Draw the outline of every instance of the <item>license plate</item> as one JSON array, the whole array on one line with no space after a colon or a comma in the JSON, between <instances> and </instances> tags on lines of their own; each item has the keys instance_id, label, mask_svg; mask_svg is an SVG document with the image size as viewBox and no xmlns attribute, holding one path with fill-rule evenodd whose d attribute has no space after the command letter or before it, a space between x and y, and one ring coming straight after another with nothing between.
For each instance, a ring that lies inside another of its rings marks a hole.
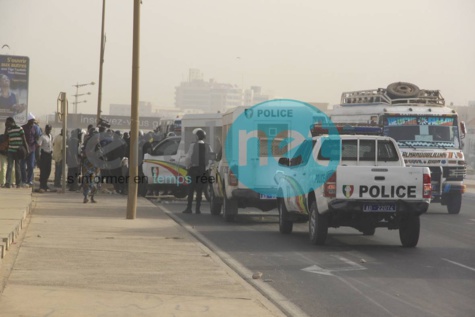
<instances>
[{"instance_id":1,"label":"license plate","mask_svg":"<svg viewBox=\"0 0 475 317\"><path fill-rule=\"evenodd\" d=\"M275 196L277 195L261 194L260 194L260 199L265 200L270 200L278 198Z\"/></svg>"},{"instance_id":2,"label":"license plate","mask_svg":"<svg viewBox=\"0 0 475 317\"><path fill-rule=\"evenodd\" d=\"M363 211L366 212L395 212L396 210L396 205L394 204L364 204L363 207Z\"/></svg>"}]
</instances>

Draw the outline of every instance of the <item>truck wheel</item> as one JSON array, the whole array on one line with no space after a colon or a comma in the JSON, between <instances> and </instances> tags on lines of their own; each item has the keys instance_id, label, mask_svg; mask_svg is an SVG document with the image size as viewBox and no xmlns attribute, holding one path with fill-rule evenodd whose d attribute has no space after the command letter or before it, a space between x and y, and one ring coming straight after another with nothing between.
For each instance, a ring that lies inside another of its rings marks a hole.
<instances>
[{"instance_id":1,"label":"truck wheel","mask_svg":"<svg viewBox=\"0 0 475 317\"><path fill-rule=\"evenodd\" d=\"M389 97L393 99L402 98L410 98L417 97L419 93L420 89L415 85L410 83L402 82L398 82L388 85L387 89L387 93Z\"/></svg>"},{"instance_id":2,"label":"truck wheel","mask_svg":"<svg viewBox=\"0 0 475 317\"><path fill-rule=\"evenodd\" d=\"M228 199L224 194L223 203L223 216L225 221L228 222L233 222L238 212L238 208L237 201L234 199Z\"/></svg>"},{"instance_id":3,"label":"truck wheel","mask_svg":"<svg viewBox=\"0 0 475 317\"><path fill-rule=\"evenodd\" d=\"M449 214L459 214L460 210L461 210L462 198L462 194L460 193L453 193L449 195L447 201L447 210Z\"/></svg>"},{"instance_id":4,"label":"truck wheel","mask_svg":"<svg viewBox=\"0 0 475 317\"><path fill-rule=\"evenodd\" d=\"M313 244L322 245L324 244L327 236L328 230L328 217L325 215L320 215L318 212L315 200L311 205L310 209L309 226L309 234L310 240Z\"/></svg>"},{"instance_id":5,"label":"truck wheel","mask_svg":"<svg viewBox=\"0 0 475 317\"><path fill-rule=\"evenodd\" d=\"M420 220L419 215L408 215L401 219L399 231L400 240L403 247L406 247L410 248L415 247L418 243L420 231Z\"/></svg>"},{"instance_id":6,"label":"truck wheel","mask_svg":"<svg viewBox=\"0 0 475 317\"><path fill-rule=\"evenodd\" d=\"M363 235L368 236L373 236L375 233L375 229L377 229L373 227L371 228L370 228L363 230Z\"/></svg>"},{"instance_id":7,"label":"truck wheel","mask_svg":"<svg viewBox=\"0 0 475 317\"><path fill-rule=\"evenodd\" d=\"M216 199L214 191L211 185L209 185L210 191L209 190L210 196L210 211L212 215L219 215L221 212L222 207L222 203L218 203Z\"/></svg>"},{"instance_id":8,"label":"truck wheel","mask_svg":"<svg viewBox=\"0 0 475 317\"><path fill-rule=\"evenodd\" d=\"M288 234L292 232L293 228L293 222L288 220L288 212L286 208L284 200L282 198L278 200L279 221L279 231L283 234Z\"/></svg>"}]
</instances>

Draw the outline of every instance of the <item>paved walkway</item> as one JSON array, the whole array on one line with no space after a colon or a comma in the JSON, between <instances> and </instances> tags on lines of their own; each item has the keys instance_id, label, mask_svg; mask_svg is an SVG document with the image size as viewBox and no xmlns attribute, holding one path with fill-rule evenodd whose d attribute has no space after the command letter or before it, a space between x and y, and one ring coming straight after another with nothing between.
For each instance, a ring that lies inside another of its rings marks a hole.
<instances>
[{"instance_id":1,"label":"paved walkway","mask_svg":"<svg viewBox=\"0 0 475 317\"><path fill-rule=\"evenodd\" d=\"M145 199L139 199L136 220L126 220L126 197L115 195L102 195L97 197L98 204L82 204L82 195L75 193L33 194L33 201L36 206L6 286L0 298L0 316L59 316L63 317L108 316L114 317L125 316L284 316L281 312L246 282L229 268L214 254L174 221Z\"/></svg>"}]
</instances>

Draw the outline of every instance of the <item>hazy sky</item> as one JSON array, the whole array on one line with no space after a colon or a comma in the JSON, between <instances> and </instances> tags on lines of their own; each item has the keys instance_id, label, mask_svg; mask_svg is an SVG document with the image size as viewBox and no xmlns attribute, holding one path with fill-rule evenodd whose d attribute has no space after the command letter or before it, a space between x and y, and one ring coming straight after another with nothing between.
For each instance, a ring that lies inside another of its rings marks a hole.
<instances>
[{"instance_id":1,"label":"hazy sky","mask_svg":"<svg viewBox=\"0 0 475 317\"><path fill-rule=\"evenodd\" d=\"M471 0L401 0L397 1L363 0L320 1L314 0L175 0L171 1L143 0L141 16L140 100L151 102L156 107L169 107L174 105L174 87L187 77L189 68L200 68L205 78L244 86L258 85L280 97L315 102L338 103L342 91L387 87L390 82L403 81L412 82L425 89L440 89L447 102L463 105L475 98L475 1ZM93 81L98 83L102 0L0 0L0 47L7 43L11 49L1 48L0 54L30 56L29 110L38 114L53 113L56 109L56 100L60 91L66 91L71 102L76 89L71 85ZM103 82L103 111L108 113L110 103L131 103L131 87L133 0L106 0L106 45ZM80 93L91 92L87 103L78 104L79 112L95 114L97 107L97 85L81 89Z\"/></svg>"}]
</instances>

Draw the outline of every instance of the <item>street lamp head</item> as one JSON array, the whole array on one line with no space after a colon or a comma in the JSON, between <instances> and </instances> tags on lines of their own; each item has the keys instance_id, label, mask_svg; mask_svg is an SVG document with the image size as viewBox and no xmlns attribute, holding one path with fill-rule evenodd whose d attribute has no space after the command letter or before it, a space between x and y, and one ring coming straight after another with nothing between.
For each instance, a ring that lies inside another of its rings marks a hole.
<instances>
[{"instance_id":1,"label":"street lamp head","mask_svg":"<svg viewBox=\"0 0 475 317\"><path fill-rule=\"evenodd\" d=\"M95 85L95 82L89 82L91 83L87 83L81 84L78 83L75 85L72 86L78 88L80 87L83 87L89 85Z\"/></svg>"}]
</instances>

